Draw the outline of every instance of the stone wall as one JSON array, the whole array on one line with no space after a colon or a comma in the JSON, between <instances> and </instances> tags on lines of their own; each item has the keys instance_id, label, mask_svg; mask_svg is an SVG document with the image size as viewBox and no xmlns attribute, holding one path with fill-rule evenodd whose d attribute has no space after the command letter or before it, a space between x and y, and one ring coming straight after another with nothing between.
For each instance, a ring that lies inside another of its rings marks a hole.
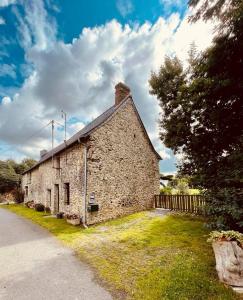
<instances>
[{"instance_id":1,"label":"stone wall","mask_svg":"<svg viewBox=\"0 0 243 300\"><path fill-rule=\"evenodd\" d=\"M87 223L92 224L123 215L151 208L153 205L154 194L159 194L159 161L150 144L135 112L132 104L132 100L127 100L107 122L99 128L90 136L88 156L88 171L87 202L94 192L95 200L99 205L99 212L87 213Z\"/></svg>"},{"instance_id":2,"label":"stone wall","mask_svg":"<svg viewBox=\"0 0 243 300\"><path fill-rule=\"evenodd\" d=\"M28 197L25 196L25 202L33 200L36 203L41 203L48 207L50 207L52 212L56 212L58 209L58 201L57 184L59 188L59 212L82 214L82 204L84 200L84 193L83 189L84 183L84 156L83 145L77 144L54 157L53 161L50 159L44 162L35 169L31 171L31 182L29 176L30 171L24 175L22 181L22 187L24 191L26 186L28 186ZM70 203L68 206L65 202L65 196L64 183L69 183L70 187ZM60 157L60 169L56 168L58 167L58 157Z\"/></svg>"}]
</instances>

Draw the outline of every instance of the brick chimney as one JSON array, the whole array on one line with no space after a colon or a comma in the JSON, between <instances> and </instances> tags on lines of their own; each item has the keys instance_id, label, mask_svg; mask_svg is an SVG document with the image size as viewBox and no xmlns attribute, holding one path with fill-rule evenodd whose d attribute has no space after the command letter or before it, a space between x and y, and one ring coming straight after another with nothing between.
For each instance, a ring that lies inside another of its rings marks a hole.
<instances>
[{"instance_id":1,"label":"brick chimney","mask_svg":"<svg viewBox=\"0 0 243 300\"><path fill-rule=\"evenodd\" d=\"M48 151L44 149L40 151L40 158L42 158Z\"/></svg>"},{"instance_id":2,"label":"brick chimney","mask_svg":"<svg viewBox=\"0 0 243 300\"><path fill-rule=\"evenodd\" d=\"M120 103L121 103L122 100L130 94L130 88L123 83L122 82L118 83L115 87L115 106L116 106Z\"/></svg>"}]
</instances>

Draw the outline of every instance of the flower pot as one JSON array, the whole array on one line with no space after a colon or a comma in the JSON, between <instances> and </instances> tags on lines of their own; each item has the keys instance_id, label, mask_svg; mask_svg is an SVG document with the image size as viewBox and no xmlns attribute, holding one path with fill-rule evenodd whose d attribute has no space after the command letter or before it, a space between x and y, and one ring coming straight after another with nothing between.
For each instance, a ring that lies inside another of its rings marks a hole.
<instances>
[{"instance_id":1,"label":"flower pot","mask_svg":"<svg viewBox=\"0 0 243 300\"><path fill-rule=\"evenodd\" d=\"M57 219L62 219L64 214L63 212L58 212L56 215Z\"/></svg>"},{"instance_id":2,"label":"flower pot","mask_svg":"<svg viewBox=\"0 0 243 300\"><path fill-rule=\"evenodd\" d=\"M68 223L73 225L76 226L80 225L80 219L67 219L67 221Z\"/></svg>"},{"instance_id":3,"label":"flower pot","mask_svg":"<svg viewBox=\"0 0 243 300\"><path fill-rule=\"evenodd\" d=\"M217 241L212 244L215 256L216 262L216 268L220 281L229 285L237 287L243 287L243 249L238 245L236 241Z\"/></svg>"}]
</instances>

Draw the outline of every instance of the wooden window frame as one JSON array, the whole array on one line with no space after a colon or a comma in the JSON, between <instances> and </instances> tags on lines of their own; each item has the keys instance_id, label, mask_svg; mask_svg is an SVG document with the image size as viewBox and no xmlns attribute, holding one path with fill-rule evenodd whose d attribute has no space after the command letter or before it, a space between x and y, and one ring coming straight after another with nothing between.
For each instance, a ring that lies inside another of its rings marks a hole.
<instances>
[{"instance_id":1,"label":"wooden window frame","mask_svg":"<svg viewBox=\"0 0 243 300\"><path fill-rule=\"evenodd\" d=\"M64 184L64 197L65 205L70 205L70 184L71 183L67 182L65 183Z\"/></svg>"},{"instance_id":2,"label":"wooden window frame","mask_svg":"<svg viewBox=\"0 0 243 300\"><path fill-rule=\"evenodd\" d=\"M25 196L28 197L29 191L29 187L27 186L25 186Z\"/></svg>"}]
</instances>

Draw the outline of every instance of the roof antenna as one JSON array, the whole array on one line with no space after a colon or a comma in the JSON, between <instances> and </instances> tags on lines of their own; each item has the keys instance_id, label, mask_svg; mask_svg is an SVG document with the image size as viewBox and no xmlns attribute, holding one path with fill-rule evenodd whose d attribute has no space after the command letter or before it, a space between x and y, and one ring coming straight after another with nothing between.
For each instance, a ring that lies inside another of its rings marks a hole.
<instances>
[{"instance_id":1,"label":"roof antenna","mask_svg":"<svg viewBox=\"0 0 243 300\"><path fill-rule=\"evenodd\" d=\"M66 133L67 125L66 127L67 123L67 116L66 112L63 111L65 110L61 110L62 116L63 119L64 117L64 138L65 150L67 146L66 141ZM67 163L67 151L65 151L65 155L66 165Z\"/></svg>"},{"instance_id":2,"label":"roof antenna","mask_svg":"<svg viewBox=\"0 0 243 300\"><path fill-rule=\"evenodd\" d=\"M64 130L65 134L64 132L65 135L64 142L66 142L66 126L67 122L66 118L67 116L66 112L65 112L62 110L61 109L62 114L62 118L64 118Z\"/></svg>"},{"instance_id":3,"label":"roof antenna","mask_svg":"<svg viewBox=\"0 0 243 300\"><path fill-rule=\"evenodd\" d=\"M51 121L52 136L52 167L54 167L53 155L54 143L54 120Z\"/></svg>"}]
</instances>

